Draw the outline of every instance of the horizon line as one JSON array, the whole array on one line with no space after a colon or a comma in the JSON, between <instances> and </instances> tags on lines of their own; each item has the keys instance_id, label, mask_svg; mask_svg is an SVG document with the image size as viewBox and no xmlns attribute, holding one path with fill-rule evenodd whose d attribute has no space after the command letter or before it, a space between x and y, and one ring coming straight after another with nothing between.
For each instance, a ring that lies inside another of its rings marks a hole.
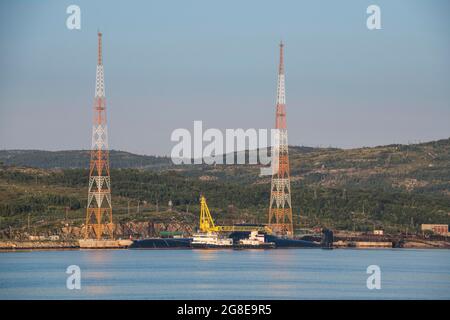
<instances>
[{"instance_id":1,"label":"horizon line","mask_svg":"<svg viewBox=\"0 0 450 320\"><path fill-rule=\"evenodd\" d=\"M368 146L364 146L345 148L346 147L325 146L317 145L319 146L297 145L289 145L290 148L302 148L325 149L348 150L352 150L370 148L374 148L394 146L407 146L424 144L446 140L450 140L450 135L449 137L440 139L424 141L417 140L417 142L399 143L394 143L378 145ZM0 148L0 152L3 151L30 151L53 152L57 152L80 151L86 151L90 152L92 149L57 149L55 150L26 148L22 149ZM120 152L124 152L136 155L145 156L161 157L165 157L170 158L170 155L150 154L142 153L138 153L130 151L118 149L109 149L109 151ZM262 148L250 149L238 150L233 152L239 152L252 151L262 149L266 149L267 147ZM218 154L217 156L224 155L228 153Z\"/></svg>"}]
</instances>

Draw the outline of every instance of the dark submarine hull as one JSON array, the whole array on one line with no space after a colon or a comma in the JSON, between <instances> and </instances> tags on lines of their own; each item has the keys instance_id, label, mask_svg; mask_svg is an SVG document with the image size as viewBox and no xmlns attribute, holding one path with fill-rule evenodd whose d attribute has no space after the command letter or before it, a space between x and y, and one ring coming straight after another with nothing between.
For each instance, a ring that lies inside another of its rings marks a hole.
<instances>
[{"instance_id":1,"label":"dark submarine hull","mask_svg":"<svg viewBox=\"0 0 450 320\"><path fill-rule=\"evenodd\" d=\"M321 248L322 246L320 243L311 241L296 239L281 238L269 235L266 235L266 241L273 242L275 243L275 247L278 248Z\"/></svg>"},{"instance_id":2,"label":"dark submarine hull","mask_svg":"<svg viewBox=\"0 0 450 320\"><path fill-rule=\"evenodd\" d=\"M191 249L191 244L192 238L147 238L149 239L136 240L128 247L131 249L183 249L183 248L187 249Z\"/></svg>"}]
</instances>

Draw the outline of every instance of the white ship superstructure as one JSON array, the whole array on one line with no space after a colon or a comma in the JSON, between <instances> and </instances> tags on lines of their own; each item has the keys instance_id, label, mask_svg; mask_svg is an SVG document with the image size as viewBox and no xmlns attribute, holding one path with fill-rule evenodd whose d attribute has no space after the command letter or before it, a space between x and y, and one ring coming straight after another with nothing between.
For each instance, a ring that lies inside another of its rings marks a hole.
<instances>
[{"instance_id":1,"label":"white ship superstructure","mask_svg":"<svg viewBox=\"0 0 450 320\"><path fill-rule=\"evenodd\" d=\"M216 233L209 232L207 233L197 233L193 235L193 239L191 243L192 247L231 247L233 244L233 240L230 238L220 238L218 234Z\"/></svg>"}]
</instances>

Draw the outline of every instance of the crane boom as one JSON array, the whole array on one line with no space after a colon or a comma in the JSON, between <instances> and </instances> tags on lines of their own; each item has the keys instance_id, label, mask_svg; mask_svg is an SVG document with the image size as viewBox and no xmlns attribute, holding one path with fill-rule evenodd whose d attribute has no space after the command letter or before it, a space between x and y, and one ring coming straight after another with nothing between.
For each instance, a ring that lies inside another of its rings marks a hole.
<instances>
[{"instance_id":1,"label":"crane boom","mask_svg":"<svg viewBox=\"0 0 450 320\"><path fill-rule=\"evenodd\" d=\"M273 231L267 226L216 226L212 217L209 209L207 205L205 197L202 195L200 199L200 215L199 228L201 232L232 232L239 231L243 232L260 231L270 233Z\"/></svg>"}]
</instances>

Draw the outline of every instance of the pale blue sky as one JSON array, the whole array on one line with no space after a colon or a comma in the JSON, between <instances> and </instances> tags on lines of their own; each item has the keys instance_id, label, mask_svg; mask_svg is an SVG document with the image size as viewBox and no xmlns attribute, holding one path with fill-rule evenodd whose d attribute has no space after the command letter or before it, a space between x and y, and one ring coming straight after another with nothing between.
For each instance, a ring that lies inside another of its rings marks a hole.
<instances>
[{"instance_id":1,"label":"pale blue sky","mask_svg":"<svg viewBox=\"0 0 450 320\"><path fill-rule=\"evenodd\" d=\"M104 34L104 58L110 148L146 154L168 154L175 143L170 141L170 133L177 128L193 129L193 120L203 120L204 128L270 128L274 123L278 43L282 38L286 45L286 75L289 142L293 145L352 147L433 140L450 137L450 2L445 0L413 1L380 1L376 0L328 1L195 0L187 1L10 1L0 2L0 149L16 148L57 150L90 148L90 140L96 57L96 32L99 27ZM366 7L374 3L381 7L382 30L370 31L366 28ZM71 31L66 28L66 9L71 3L81 6L81 31Z\"/></svg>"}]
</instances>

